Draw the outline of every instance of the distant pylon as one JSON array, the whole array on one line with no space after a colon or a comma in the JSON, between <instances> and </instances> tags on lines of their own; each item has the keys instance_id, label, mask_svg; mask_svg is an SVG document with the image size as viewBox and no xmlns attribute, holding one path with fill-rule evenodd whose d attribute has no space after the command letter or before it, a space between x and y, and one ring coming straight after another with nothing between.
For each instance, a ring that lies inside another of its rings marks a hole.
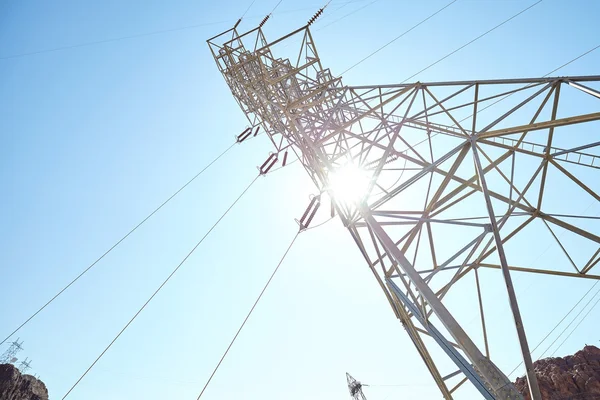
<instances>
[{"instance_id":1,"label":"distant pylon","mask_svg":"<svg viewBox=\"0 0 600 400\"><path fill-rule=\"evenodd\" d=\"M366 385L364 385L360 382L356 380L348 373L346 373L348 388L350 392L352 399L357 400L366 400L366 398L362 390L362 387Z\"/></svg>"},{"instance_id":2,"label":"distant pylon","mask_svg":"<svg viewBox=\"0 0 600 400\"><path fill-rule=\"evenodd\" d=\"M9 348L4 352L0 358L0 364L7 364L7 363L11 364L15 362L16 362L17 358L15 357L17 353L23 349L22 345L23 341L22 340L19 344L19 339L16 339L18 340L12 342Z\"/></svg>"},{"instance_id":3,"label":"distant pylon","mask_svg":"<svg viewBox=\"0 0 600 400\"><path fill-rule=\"evenodd\" d=\"M21 373L24 373L30 369L31 369L30 363L31 365L32 360L28 360L27 357L25 360L21 361L21 362L18 367Z\"/></svg>"}]
</instances>

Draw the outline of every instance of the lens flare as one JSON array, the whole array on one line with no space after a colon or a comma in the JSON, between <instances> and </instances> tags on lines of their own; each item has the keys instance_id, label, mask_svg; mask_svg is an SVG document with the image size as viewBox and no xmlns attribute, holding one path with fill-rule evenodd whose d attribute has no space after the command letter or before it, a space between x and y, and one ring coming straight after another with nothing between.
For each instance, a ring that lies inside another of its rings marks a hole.
<instances>
[{"instance_id":1,"label":"lens flare","mask_svg":"<svg viewBox=\"0 0 600 400\"><path fill-rule=\"evenodd\" d=\"M368 172L356 165L349 162L333 170L329 175L329 192L336 201L348 205L356 205L362 201L367 194L369 189L370 179Z\"/></svg>"}]
</instances>

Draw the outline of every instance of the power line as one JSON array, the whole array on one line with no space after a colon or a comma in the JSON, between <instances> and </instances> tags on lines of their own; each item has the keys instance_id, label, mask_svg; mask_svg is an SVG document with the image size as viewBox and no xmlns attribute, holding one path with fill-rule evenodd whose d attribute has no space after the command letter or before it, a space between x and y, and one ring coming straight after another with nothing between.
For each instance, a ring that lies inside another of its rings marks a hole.
<instances>
[{"instance_id":1,"label":"power line","mask_svg":"<svg viewBox=\"0 0 600 400\"><path fill-rule=\"evenodd\" d=\"M250 9L255 2L257 0L252 0L252 1L248 7L242 15L240 19L243 19L244 17Z\"/></svg>"},{"instance_id":2,"label":"power line","mask_svg":"<svg viewBox=\"0 0 600 400\"><path fill-rule=\"evenodd\" d=\"M595 307L600 301L600 296L579 322L573 329L565 338L554 351L552 354L552 356L560 349L565 342L572 334L581 324Z\"/></svg>"},{"instance_id":3,"label":"power line","mask_svg":"<svg viewBox=\"0 0 600 400\"><path fill-rule=\"evenodd\" d=\"M286 257L296 240L300 232L297 232L289 245L269 278L255 301L253 305L240 326L217 364L211 374L197 398L197 400L201 400L200 399L205 391L222 363L248 320L253 312L255 308L273 279Z\"/></svg>"},{"instance_id":4,"label":"power line","mask_svg":"<svg viewBox=\"0 0 600 400\"><path fill-rule=\"evenodd\" d=\"M600 48L600 44L595 47L587 51L575 58L564 64L552 71L545 75L543 76L545 77L559 70L577 60L594 51L599 48Z\"/></svg>"},{"instance_id":5,"label":"power line","mask_svg":"<svg viewBox=\"0 0 600 400\"><path fill-rule=\"evenodd\" d=\"M531 351L532 354L557 328L573 311L583 300L595 287L599 281L596 281L590 288L579 300L563 317L552 329ZM523 361L522 361L507 375L510 376L522 365ZM540 357L541 358L546 351L554 344L555 340L542 354Z\"/></svg>"},{"instance_id":6,"label":"power line","mask_svg":"<svg viewBox=\"0 0 600 400\"><path fill-rule=\"evenodd\" d=\"M599 293L600 295L600 288L587 302L583 307L575 316L565 327L553 342L546 348L542 354L542 357L566 331L575 321L582 313L585 309L594 299Z\"/></svg>"},{"instance_id":7,"label":"power line","mask_svg":"<svg viewBox=\"0 0 600 400\"><path fill-rule=\"evenodd\" d=\"M72 45L54 47L54 48L21 53L0 57L0 60L5 60L35 55L39 54L48 53L65 50L96 45L101 44L115 42L149 36L173 32L197 28L207 26L234 22L237 20L222 20L224 21L202 23L191 25L174 28L153 31L130 35L113 38L104 39L96 41L85 42ZM277 14L279 14L299 12L314 8L306 8L284 11ZM273 14L275 10L283 0L281 0L271 12Z\"/></svg>"},{"instance_id":8,"label":"power line","mask_svg":"<svg viewBox=\"0 0 600 400\"><path fill-rule=\"evenodd\" d=\"M215 25L230 22L233 20L228 20L226 21L203 23L174 28L153 31L125 36L94 41L65 46L56 47L54 48L22 53L1 57L0 60L4 60L29 56L45 53L53 52L70 49L90 46L100 44L120 41L125 40L173 32L197 28L211 25Z\"/></svg>"},{"instance_id":9,"label":"power line","mask_svg":"<svg viewBox=\"0 0 600 400\"><path fill-rule=\"evenodd\" d=\"M81 376L62 398L64 400L88 373L110 348L144 309L180 268L221 221L257 180L262 175L257 175L252 181L233 202L190 251L170 274L153 293L121 330Z\"/></svg>"},{"instance_id":10,"label":"power line","mask_svg":"<svg viewBox=\"0 0 600 400\"><path fill-rule=\"evenodd\" d=\"M335 15L338 11L342 9L348 5L353 3L362 2L366 0L347 0L340 4L336 4L338 3L334 4L339 6L338 7L334 9L329 13L329 18L331 15ZM330 1L326 4L332 3L332 1ZM324 18L327 18L327 16L324 16Z\"/></svg>"},{"instance_id":11,"label":"power line","mask_svg":"<svg viewBox=\"0 0 600 400\"><path fill-rule=\"evenodd\" d=\"M344 19L349 16L354 14L375 3L380 0L372 0L372 1L355 10L351 11L353 12L348 13L341 17L333 21L328 24L323 26L316 30L316 31L320 31ZM350 3L350 2L343 4L346 5Z\"/></svg>"},{"instance_id":12,"label":"power line","mask_svg":"<svg viewBox=\"0 0 600 400\"><path fill-rule=\"evenodd\" d=\"M284 0L279 0L279 1L274 7L269 14L270 15L272 15L282 2Z\"/></svg>"},{"instance_id":13,"label":"power line","mask_svg":"<svg viewBox=\"0 0 600 400\"><path fill-rule=\"evenodd\" d=\"M72 285L82 277L107 255L118 246L148 220L182 191L218 160L230 150L236 143L234 143L221 153L200 171L155 209L133 228L93 262L84 270L57 293L26 320L9 334L0 344L1 345L7 341L12 336L16 333L34 318Z\"/></svg>"},{"instance_id":14,"label":"power line","mask_svg":"<svg viewBox=\"0 0 600 400\"><path fill-rule=\"evenodd\" d=\"M304 229L303 232L309 231L310 230L315 229L324 225L335 219L335 216L333 216L322 222L318 224Z\"/></svg>"},{"instance_id":15,"label":"power line","mask_svg":"<svg viewBox=\"0 0 600 400\"><path fill-rule=\"evenodd\" d=\"M349 71L371 57L388 46L402 37L424 23L445 9L453 4L459 0L454 0L449 3L429 16L412 27L390 41L356 63L341 73L340 75L342 75Z\"/></svg>"},{"instance_id":16,"label":"power line","mask_svg":"<svg viewBox=\"0 0 600 400\"><path fill-rule=\"evenodd\" d=\"M509 18L480 35L458 48L443 57L412 75L400 83L404 83L428 69L454 54L476 41L502 26L518 16L532 8L544 0L538 0L537 2L520 11Z\"/></svg>"}]
</instances>

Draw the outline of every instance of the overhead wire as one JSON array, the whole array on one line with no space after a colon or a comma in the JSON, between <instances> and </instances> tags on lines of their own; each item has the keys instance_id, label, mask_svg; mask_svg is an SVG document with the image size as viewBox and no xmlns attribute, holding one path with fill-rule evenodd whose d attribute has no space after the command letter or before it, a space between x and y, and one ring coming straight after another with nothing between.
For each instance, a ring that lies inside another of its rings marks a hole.
<instances>
[{"instance_id":1,"label":"overhead wire","mask_svg":"<svg viewBox=\"0 0 600 400\"><path fill-rule=\"evenodd\" d=\"M354 68L374 55L399 39L427 21L432 18L436 15L458 1L459 0L454 0L449 3L418 23L402 33L373 52L368 55L350 67L343 71L340 75L342 75Z\"/></svg>"},{"instance_id":2,"label":"overhead wire","mask_svg":"<svg viewBox=\"0 0 600 400\"><path fill-rule=\"evenodd\" d=\"M595 288L599 281L596 281L590 288L577 302L562 318L542 340L530 351L533 353L560 325L583 300L591 291ZM508 374L509 378L523 363L522 361ZM540 357L541 358L546 351L554 344L556 340L544 351Z\"/></svg>"},{"instance_id":3,"label":"overhead wire","mask_svg":"<svg viewBox=\"0 0 600 400\"><path fill-rule=\"evenodd\" d=\"M463 45L422 69L409 77L400 83L404 83L423 72L456 53L466 47L500 27L532 8L542 2L544 0L538 0L537 2L529 6L522 10L480 35Z\"/></svg>"},{"instance_id":4,"label":"overhead wire","mask_svg":"<svg viewBox=\"0 0 600 400\"><path fill-rule=\"evenodd\" d=\"M252 0L250 4L242 15L240 19L243 19L252 6L255 2L257 0Z\"/></svg>"},{"instance_id":5,"label":"overhead wire","mask_svg":"<svg viewBox=\"0 0 600 400\"><path fill-rule=\"evenodd\" d=\"M274 7L269 14L270 15L272 15L279 6L283 1L284 0L279 0L277 4Z\"/></svg>"},{"instance_id":6,"label":"overhead wire","mask_svg":"<svg viewBox=\"0 0 600 400\"><path fill-rule=\"evenodd\" d=\"M30 56L39 54L48 53L84 47L107 43L115 42L167 33L192 29L207 26L235 22L238 20L224 20L222 21L201 23L179 27L141 33L93 41L64 46L59 46L52 48L14 54L6 56L1 56L0 60L5 60ZM287 14L314 9L311 7L278 12L278 14ZM283 0L281 0L270 13L273 14Z\"/></svg>"},{"instance_id":7,"label":"overhead wire","mask_svg":"<svg viewBox=\"0 0 600 400\"><path fill-rule=\"evenodd\" d=\"M317 28L315 31L320 31L344 19L356 13L373 4L379 1L380 0L372 0L372 1L361 7L352 11L337 19L327 24L328 25L320 26L318 30ZM343 5L346 5L350 3L350 2L347 3Z\"/></svg>"},{"instance_id":8,"label":"overhead wire","mask_svg":"<svg viewBox=\"0 0 600 400\"><path fill-rule=\"evenodd\" d=\"M318 228L326 224L335 219L335 216L333 216L322 222L318 224L304 229L303 232L305 232L314 229Z\"/></svg>"},{"instance_id":9,"label":"overhead wire","mask_svg":"<svg viewBox=\"0 0 600 400\"><path fill-rule=\"evenodd\" d=\"M57 47L29 52L20 53L7 56L0 57L0 60L4 60L18 58L40 54L53 52L101 44L143 37L179 31L197 28L211 25L215 25L230 22L234 22L234 20L227 20L225 21L203 23L174 28L159 30L124 36L113 38L104 39L96 41L85 42L77 44Z\"/></svg>"},{"instance_id":10,"label":"overhead wire","mask_svg":"<svg viewBox=\"0 0 600 400\"><path fill-rule=\"evenodd\" d=\"M103 259L153 216L181 192L200 176L217 161L229 151L230 151L236 143L235 141L234 143L222 152L201 170L164 201L115 243L99 257L51 298L27 319L0 342L0 346L3 344L34 318L64 292L87 273Z\"/></svg>"},{"instance_id":11,"label":"overhead wire","mask_svg":"<svg viewBox=\"0 0 600 400\"><path fill-rule=\"evenodd\" d=\"M548 74L544 75L544 77L548 76L553 73L559 70L577 60L594 51L600 48L600 44L585 52L571 60L557 68L549 72Z\"/></svg>"},{"instance_id":12,"label":"overhead wire","mask_svg":"<svg viewBox=\"0 0 600 400\"><path fill-rule=\"evenodd\" d=\"M565 327L553 342L545 349L540 358L546 353L567 330L583 312L586 308L600 292L599 288L594 294L587 302L583 307L575 316Z\"/></svg>"},{"instance_id":13,"label":"overhead wire","mask_svg":"<svg viewBox=\"0 0 600 400\"><path fill-rule=\"evenodd\" d=\"M195 245L191 250L173 270L132 317L100 354L72 386L62 398L64 400L75 388L119 338L127 329L153 299L168 282L208 236L235 205L253 185L261 175L259 173L252 181L231 204L204 235Z\"/></svg>"},{"instance_id":14,"label":"overhead wire","mask_svg":"<svg viewBox=\"0 0 600 400\"><path fill-rule=\"evenodd\" d=\"M590 313L597 305L600 301L600 296L596 301L583 317L573 329L565 338L554 351L551 356L555 356L554 355L562 346L566 341L577 329Z\"/></svg>"},{"instance_id":15,"label":"overhead wire","mask_svg":"<svg viewBox=\"0 0 600 400\"><path fill-rule=\"evenodd\" d=\"M347 0L340 4L335 4L339 6L338 7L333 9L329 15L329 16L334 15L349 4L355 3L358 1L349 0ZM329 1L326 6L330 3L333 1ZM327 18L327 16L324 16L324 18ZM365 1L363 0L358 0L361 1Z\"/></svg>"},{"instance_id":16,"label":"overhead wire","mask_svg":"<svg viewBox=\"0 0 600 400\"><path fill-rule=\"evenodd\" d=\"M252 306L237 331L219 360L197 398L197 400L200 400L224 360L232 347L243 328L255 309L257 305L284 261L300 233L300 231L295 234L295 235L278 263Z\"/></svg>"},{"instance_id":17,"label":"overhead wire","mask_svg":"<svg viewBox=\"0 0 600 400\"><path fill-rule=\"evenodd\" d=\"M518 16L535 6L544 0L538 0L538 1L522 10L473 39L434 62L399 83L404 85L404 83L437 64L478 40L507 23ZM403 33L372 53L341 73L340 75L342 75L358 65L392 43L437 14L457 1L458 0L454 0L419 23ZM595 50L596 49L591 49L588 53ZM561 65L557 70L563 67ZM392 90L390 88L386 93ZM581 57L587 53L585 53L579 57ZM564 65L570 64L568 63Z\"/></svg>"}]
</instances>

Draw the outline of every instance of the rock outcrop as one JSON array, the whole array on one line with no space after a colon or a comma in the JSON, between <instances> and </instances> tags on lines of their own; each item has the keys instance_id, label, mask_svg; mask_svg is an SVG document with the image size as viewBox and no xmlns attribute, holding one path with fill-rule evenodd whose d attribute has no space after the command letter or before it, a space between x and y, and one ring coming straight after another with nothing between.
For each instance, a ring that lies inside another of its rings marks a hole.
<instances>
[{"instance_id":1,"label":"rock outcrop","mask_svg":"<svg viewBox=\"0 0 600 400\"><path fill-rule=\"evenodd\" d=\"M0 399L5 400L48 400L48 392L45 384L41 381L30 375L23 375L17 368L10 364L0 364Z\"/></svg>"},{"instance_id":2,"label":"rock outcrop","mask_svg":"<svg viewBox=\"0 0 600 400\"><path fill-rule=\"evenodd\" d=\"M586 346L572 356L544 358L533 363L543 400L600 400L600 349L594 346ZM516 379L515 386L524 396L525 400L530 400L527 381L525 377Z\"/></svg>"}]
</instances>

